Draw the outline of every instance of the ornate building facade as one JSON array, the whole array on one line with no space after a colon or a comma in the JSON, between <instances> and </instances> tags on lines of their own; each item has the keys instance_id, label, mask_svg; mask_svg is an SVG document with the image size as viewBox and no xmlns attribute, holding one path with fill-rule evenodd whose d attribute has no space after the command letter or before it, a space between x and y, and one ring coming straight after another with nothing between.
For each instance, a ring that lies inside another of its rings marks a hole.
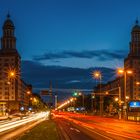
<instances>
[{"instance_id":1,"label":"ornate building facade","mask_svg":"<svg viewBox=\"0 0 140 140\"><path fill-rule=\"evenodd\" d=\"M8 111L9 112L15 112L19 111L21 106L24 106L25 94L26 94L24 89L27 89L27 85L21 80L21 58L16 48L16 47L15 26L10 18L10 15L7 15L7 19L5 21L3 25L3 34L1 38L0 60L0 113L3 114ZM13 77L9 77L10 71L11 73Z\"/></svg>"},{"instance_id":2,"label":"ornate building facade","mask_svg":"<svg viewBox=\"0 0 140 140\"><path fill-rule=\"evenodd\" d=\"M130 50L128 55L126 59L125 57L124 64L124 69L127 70L129 69L132 70L132 74L131 76L127 76L126 83L126 96L130 96L128 97L132 100L140 100L140 85L138 84L140 81L140 26L138 25L138 21L136 21L136 25L132 28L131 35Z\"/></svg>"},{"instance_id":3,"label":"ornate building facade","mask_svg":"<svg viewBox=\"0 0 140 140\"><path fill-rule=\"evenodd\" d=\"M131 100L140 100L140 26L138 23L138 21L136 21L136 22L132 29L131 34L130 50L127 57L124 60L124 70L126 74L126 76L124 76L124 73L121 77L117 77L115 80L107 82L107 83L102 85L101 88L101 90L104 95L104 96L111 95L112 97L119 96L119 92L121 93L120 97L123 102L125 101L127 102ZM100 90L100 88L99 84L96 88L95 86L95 92L97 96ZM130 75L126 73L129 69L132 73ZM105 94L106 92L110 92L107 94ZM125 82L126 79L126 84L124 84ZM124 88L125 86L126 88L126 89ZM119 90L120 87L120 92Z\"/></svg>"}]
</instances>

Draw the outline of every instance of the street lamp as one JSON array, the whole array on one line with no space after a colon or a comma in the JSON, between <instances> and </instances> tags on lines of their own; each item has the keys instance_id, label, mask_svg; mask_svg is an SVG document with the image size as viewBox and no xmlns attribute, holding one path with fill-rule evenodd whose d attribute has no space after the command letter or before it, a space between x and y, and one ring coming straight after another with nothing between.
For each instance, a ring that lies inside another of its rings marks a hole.
<instances>
[{"instance_id":1,"label":"street lamp","mask_svg":"<svg viewBox=\"0 0 140 140\"><path fill-rule=\"evenodd\" d=\"M10 111L9 113L10 109L9 103L10 97L9 99L10 94L10 90L11 80L15 79L16 77L16 70L14 69L10 69L12 68L8 69L7 73L6 71L7 75L7 79L8 79L6 83L7 83L8 87L8 98L7 109L8 113L7 111L8 115L8 119L9 117L9 115Z\"/></svg>"},{"instance_id":2,"label":"street lamp","mask_svg":"<svg viewBox=\"0 0 140 140\"><path fill-rule=\"evenodd\" d=\"M66 106L74 102L75 102L76 98L70 98L70 99L66 101L57 107L56 110L62 109L66 107L68 107Z\"/></svg>"},{"instance_id":3,"label":"street lamp","mask_svg":"<svg viewBox=\"0 0 140 140\"><path fill-rule=\"evenodd\" d=\"M9 69L7 73L8 73L8 79L15 79L16 75L16 73L15 69Z\"/></svg>"},{"instance_id":4,"label":"street lamp","mask_svg":"<svg viewBox=\"0 0 140 140\"><path fill-rule=\"evenodd\" d=\"M37 103L37 100L34 96L33 101L35 103Z\"/></svg>"},{"instance_id":5,"label":"street lamp","mask_svg":"<svg viewBox=\"0 0 140 140\"><path fill-rule=\"evenodd\" d=\"M30 95L32 93L29 91L27 91L27 94Z\"/></svg>"},{"instance_id":6,"label":"street lamp","mask_svg":"<svg viewBox=\"0 0 140 140\"><path fill-rule=\"evenodd\" d=\"M139 83L137 80L136 85L140 85L140 81Z\"/></svg>"},{"instance_id":7,"label":"street lamp","mask_svg":"<svg viewBox=\"0 0 140 140\"><path fill-rule=\"evenodd\" d=\"M79 91L79 96L82 96L82 102L83 108L85 108L84 101L84 94L80 92Z\"/></svg>"},{"instance_id":8,"label":"street lamp","mask_svg":"<svg viewBox=\"0 0 140 140\"><path fill-rule=\"evenodd\" d=\"M95 71L92 73L92 77L95 79L101 79L102 77L102 75L100 71Z\"/></svg>"},{"instance_id":9,"label":"street lamp","mask_svg":"<svg viewBox=\"0 0 140 140\"><path fill-rule=\"evenodd\" d=\"M26 92L28 96L28 111L30 107L30 103L31 91L30 90L26 90L28 91Z\"/></svg>"},{"instance_id":10,"label":"street lamp","mask_svg":"<svg viewBox=\"0 0 140 140\"><path fill-rule=\"evenodd\" d=\"M115 101L118 102L119 100L118 96L117 98L116 96Z\"/></svg>"},{"instance_id":11,"label":"street lamp","mask_svg":"<svg viewBox=\"0 0 140 140\"><path fill-rule=\"evenodd\" d=\"M127 114L126 107L127 109L126 98L127 98L126 93L126 86L127 74L130 75L134 74L133 73L133 71L129 70L125 70L122 68L118 68L118 74L123 74L124 76L124 105L125 109L124 116L127 120L126 116L127 118Z\"/></svg>"},{"instance_id":12,"label":"street lamp","mask_svg":"<svg viewBox=\"0 0 140 140\"><path fill-rule=\"evenodd\" d=\"M95 71L92 73L92 77L95 79L99 80L100 86L99 90L100 90L99 92L100 96L100 114L102 117L103 109L103 97L101 93L101 83L102 79L102 75L100 71Z\"/></svg>"}]
</instances>

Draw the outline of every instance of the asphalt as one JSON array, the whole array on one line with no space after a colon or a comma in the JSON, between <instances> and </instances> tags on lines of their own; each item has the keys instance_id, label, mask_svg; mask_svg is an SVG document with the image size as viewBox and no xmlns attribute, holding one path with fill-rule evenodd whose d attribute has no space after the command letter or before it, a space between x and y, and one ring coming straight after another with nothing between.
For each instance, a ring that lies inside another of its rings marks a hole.
<instances>
[{"instance_id":1,"label":"asphalt","mask_svg":"<svg viewBox=\"0 0 140 140\"><path fill-rule=\"evenodd\" d=\"M73 114L66 114L64 113L60 115L56 115L55 120L58 126L60 134L61 134L61 140L139 140L139 133L132 129L132 125L130 123L116 121L114 120L106 119L98 117L91 117L79 115ZM137 124L133 124L133 128L135 128L139 129ZM131 128L126 126L130 126L131 125ZM131 129L131 133L130 131Z\"/></svg>"},{"instance_id":2,"label":"asphalt","mask_svg":"<svg viewBox=\"0 0 140 140\"><path fill-rule=\"evenodd\" d=\"M57 124L59 130L61 134L60 133L61 140L94 140L86 134L80 130L67 120L61 118L57 118L56 120L55 118L55 121Z\"/></svg>"},{"instance_id":3,"label":"asphalt","mask_svg":"<svg viewBox=\"0 0 140 140\"><path fill-rule=\"evenodd\" d=\"M90 116L78 114L66 113L61 113L59 114L54 116L54 118L53 118L57 125L57 129L60 137L60 140L139 140L140 138L140 129L139 124L132 122L127 122L113 119L98 117L100 116ZM13 129L9 129L8 131L4 131L4 133L0 133L0 140L7 140L11 138L12 137L16 137L24 133L39 123L40 122L36 121L34 122L30 122L20 126ZM19 120L6 120L1 122L0 121L0 126L9 125L9 123L11 123ZM40 118L39 121L41 121Z\"/></svg>"}]
</instances>

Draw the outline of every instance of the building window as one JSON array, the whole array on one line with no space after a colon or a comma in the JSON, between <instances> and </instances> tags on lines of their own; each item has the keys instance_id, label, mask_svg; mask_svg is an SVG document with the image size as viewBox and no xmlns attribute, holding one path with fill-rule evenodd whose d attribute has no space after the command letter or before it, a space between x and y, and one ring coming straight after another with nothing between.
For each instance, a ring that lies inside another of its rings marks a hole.
<instances>
[{"instance_id":1,"label":"building window","mask_svg":"<svg viewBox=\"0 0 140 140\"><path fill-rule=\"evenodd\" d=\"M5 62L8 62L9 60L10 59L5 59Z\"/></svg>"},{"instance_id":2,"label":"building window","mask_svg":"<svg viewBox=\"0 0 140 140\"><path fill-rule=\"evenodd\" d=\"M9 97L5 96L5 99L9 99Z\"/></svg>"}]
</instances>

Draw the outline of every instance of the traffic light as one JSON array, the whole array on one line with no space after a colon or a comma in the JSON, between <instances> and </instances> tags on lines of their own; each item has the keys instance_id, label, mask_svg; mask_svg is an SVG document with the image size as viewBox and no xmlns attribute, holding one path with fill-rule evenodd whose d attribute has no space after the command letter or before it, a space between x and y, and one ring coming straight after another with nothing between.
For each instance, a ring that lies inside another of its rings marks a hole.
<instances>
[{"instance_id":1,"label":"traffic light","mask_svg":"<svg viewBox=\"0 0 140 140\"><path fill-rule=\"evenodd\" d=\"M91 98L94 99L95 97L95 95L92 95Z\"/></svg>"},{"instance_id":2,"label":"traffic light","mask_svg":"<svg viewBox=\"0 0 140 140\"><path fill-rule=\"evenodd\" d=\"M73 96L78 96L78 94L79 93L75 92L74 91Z\"/></svg>"}]
</instances>

